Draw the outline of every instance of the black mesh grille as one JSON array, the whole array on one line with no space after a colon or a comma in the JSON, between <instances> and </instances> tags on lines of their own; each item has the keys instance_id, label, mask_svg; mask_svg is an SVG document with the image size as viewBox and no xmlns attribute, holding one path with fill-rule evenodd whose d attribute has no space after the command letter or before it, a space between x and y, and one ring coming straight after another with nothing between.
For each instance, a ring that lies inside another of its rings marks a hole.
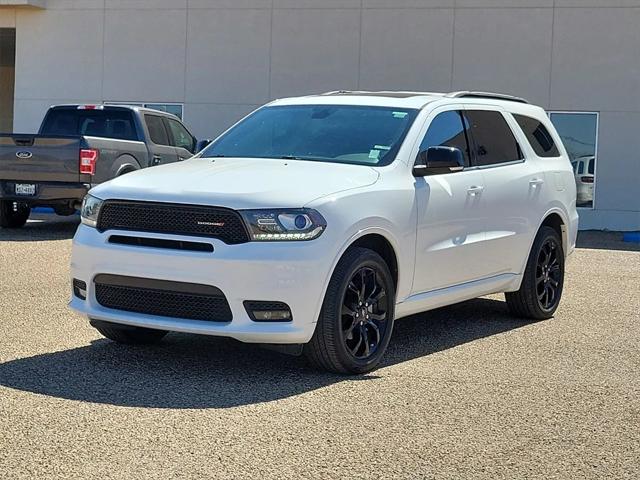
<instances>
[{"instance_id":1,"label":"black mesh grille","mask_svg":"<svg viewBox=\"0 0 640 480\"><path fill-rule=\"evenodd\" d=\"M226 298L220 290L211 286L126 277L110 275L98 275L95 280L95 296L99 304L107 308L145 314L185 319L219 322L230 322L232 318L232 313Z\"/></svg>"},{"instance_id":2,"label":"black mesh grille","mask_svg":"<svg viewBox=\"0 0 640 480\"><path fill-rule=\"evenodd\" d=\"M181 235L200 236L219 239L228 244L236 244L248 242L249 238L243 221L239 214L233 210L217 207L177 204L123 201L106 201L100 211L97 228L102 232L113 229Z\"/></svg>"}]
</instances>

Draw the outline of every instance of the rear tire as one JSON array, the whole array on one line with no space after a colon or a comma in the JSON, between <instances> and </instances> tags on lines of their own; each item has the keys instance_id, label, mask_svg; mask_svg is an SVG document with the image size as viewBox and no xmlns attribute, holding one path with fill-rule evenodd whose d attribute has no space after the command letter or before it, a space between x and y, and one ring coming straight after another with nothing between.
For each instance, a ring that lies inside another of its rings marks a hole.
<instances>
[{"instance_id":1,"label":"rear tire","mask_svg":"<svg viewBox=\"0 0 640 480\"><path fill-rule=\"evenodd\" d=\"M163 330L159 330L123 325L91 319L90 323L95 328L105 337L117 343L132 345L139 345L154 344L159 342L166 336L168 332Z\"/></svg>"},{"instance_id":2,"label":"rear tire","mask_svg":"<svg viewBox=\"0 0 640 480\"><path fill-rule=\"evenodd\" d=\"M76 213L76 209L70 206L57 206L59 207L54 207L54 212L59 216L70 216L75 214Z\"/></svg>"},{"instance_id":3,"label":"rear tire","mask_svg":"<svg viewBox=\"0 0 640 480\"><path fill-rule=\"evenodd\" d=\"M30 215L31 209L28 205L23 203L10 201L0 201L0 227L5 228L19 228L25 225Z\"/></svg>"},{"instance_id":4,"label":"rear tire","mask_svg":"<svg viewBox=\"0 0 640 480\"><path fill-rule=\"evenodd\" d=\"M395 309L395 285L388 266L378 254L368 249L359 247L348 250L338 264L331 278L314 334L310 342L304 346L304 354L315 367L332 372L344 374L360 374L368 372L377 367L388 346L393 328Z\"/></svg>"},{"instance_id":5,"label":"rear tire","mask_svg":"<svg viewBox=\"0 0 640 480\"><path fill-rule=\"evenodd\" d=\"M515 316L536 320L541 320L551 318L559 306L563 289L564 277L565 258L561 238L553 228L544 225L538 233L529 256L520 289L516 292L507 292L505 296L509 309Z\"/></svg>"}]
</instances>

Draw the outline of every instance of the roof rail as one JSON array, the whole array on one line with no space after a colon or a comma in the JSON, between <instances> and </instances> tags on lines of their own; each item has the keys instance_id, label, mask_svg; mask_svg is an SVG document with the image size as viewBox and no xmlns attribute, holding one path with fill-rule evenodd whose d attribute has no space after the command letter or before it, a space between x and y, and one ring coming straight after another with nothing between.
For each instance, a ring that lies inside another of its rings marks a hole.
<instances>
[{"instance_id":1,"label":"roof rail","mask_svg":"<svg viewBox=\"0 0 640 480\"><path fill-rule=\"evenodd\" d=\"M319 94L322 96L327 96L336 95L353 93L353 91L347 90L339 90L335 91L332 91L326 92Z\"/></svg>"},{"instance_id":2,"label":"roof rail","mask_svg":"<svg viewBox=\"0 0 640 480\"><path fill-rule=\"evenodd\" d=\"M378 96L396 98L406 98L428 96L441 96L445 95L441 93L425 92L403 91L384 91L344 90L340 90L318 94L321 96L335 96L340 95L363 96Z\"/></svg>"},{"instance_id":3,"label":"roof rail","mask_svg":"<svg viewBox=\"0 0 640 480\"><path fill-rule=\"evenodd\" d=\"M446 97L451 98L480 98L501 100L510 101L527 104L531 103L523 98L505 94L485 92L467 91L459 91L447 94Z\"/></svg>"}]
</instances>

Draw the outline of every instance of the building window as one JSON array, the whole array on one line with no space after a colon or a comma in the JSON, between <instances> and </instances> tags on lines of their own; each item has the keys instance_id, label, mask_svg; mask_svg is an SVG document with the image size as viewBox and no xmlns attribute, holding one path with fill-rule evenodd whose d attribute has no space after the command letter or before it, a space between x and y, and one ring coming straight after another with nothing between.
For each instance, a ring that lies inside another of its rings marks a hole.
<instances>
[{"instance_id":1,"label":"building window","mask_svg":"<svg viewBox=\"0 0 640 480\"><path fill-rule=\"evenodd\" d=\"M176 116L182 120L183 118L183 104L144 104L144 107L152 109L158 110L172 114Z\"/></svg>"},{"instance_id":2,"label":"building window","mask_svg":"<svg viewBox=\"0 0 640 480\"><path fill-rule=\"evenodd\" d=\"M173 103L154 103L132 102L104 102L112 105L125 105L138 106L148 108L165 112L172 114L183 120L183 114L184 108L183 104Z\"/></svg>"},{"instance_id":3,"label":"building window","mask_svg":"<svg viewBox=\"0 0 640 480\"><path fill-rule=\"evenodd\" d=\"M593 112L550 112L550 118L560 136L567 151L573 167L577 190L577 207L594 208L594 195L596 180L597 152L599 115Z\"/></svg>"}]
</instances>

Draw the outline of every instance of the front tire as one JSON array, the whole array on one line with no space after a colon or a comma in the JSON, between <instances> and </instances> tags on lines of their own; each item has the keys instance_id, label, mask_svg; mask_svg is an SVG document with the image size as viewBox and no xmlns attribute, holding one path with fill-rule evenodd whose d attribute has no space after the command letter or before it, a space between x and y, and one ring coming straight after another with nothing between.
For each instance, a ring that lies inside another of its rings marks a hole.
<instances>
[{"instance_id":1,"label":"front tire","mask_svg":"<svg viewBox=\"0 0 640 480\"><path fill-rule=\"evenodd\" d=\"M159 330L123 325L91 319L90 323L95 328L105 337L117 343L132 345L145 345L158 343L166 336L168 332L163 330Z\"/></svg>"},{"instance_id":2,"label":"front tire","mask_svg":"<svg viewBox=\"0 0 640 480\"><path fill-rule=\"evenodd\" d=\"M563 290L564 278L565 258L561 238L553 228L544 225L538 233L534 242L527 264L520 289L516 292L509 292L505 294L506 300L511 313L517 316L537 320L550 319L558 308Z\"/></svg>"},{"instance_id":3,"label":"front tire","mask_svg":"<svg viewBox=\"0 0 640 480\"><path fill-rule=\"evenodd\" d=\"M395 310L395 285L388 266L381 256L369 249L357 247L348 250L338 264L331 278L312 340L304 348L305 355L312 364L318 368L341 374L360 374L368 372L377 367L388 346L393 328Z\"/></svg>"},{"instance_id":4,"label":"front tire","mask_svg":"<svg viewBox=\"0 0 640 480\"><path fill-rule=\"evenodd\" d=\"M28 205L23 203L10 201L0 201L0 227L5 228L19 228L25 225L30 215L31 209Z\"/></svg>"}]
</instances>

